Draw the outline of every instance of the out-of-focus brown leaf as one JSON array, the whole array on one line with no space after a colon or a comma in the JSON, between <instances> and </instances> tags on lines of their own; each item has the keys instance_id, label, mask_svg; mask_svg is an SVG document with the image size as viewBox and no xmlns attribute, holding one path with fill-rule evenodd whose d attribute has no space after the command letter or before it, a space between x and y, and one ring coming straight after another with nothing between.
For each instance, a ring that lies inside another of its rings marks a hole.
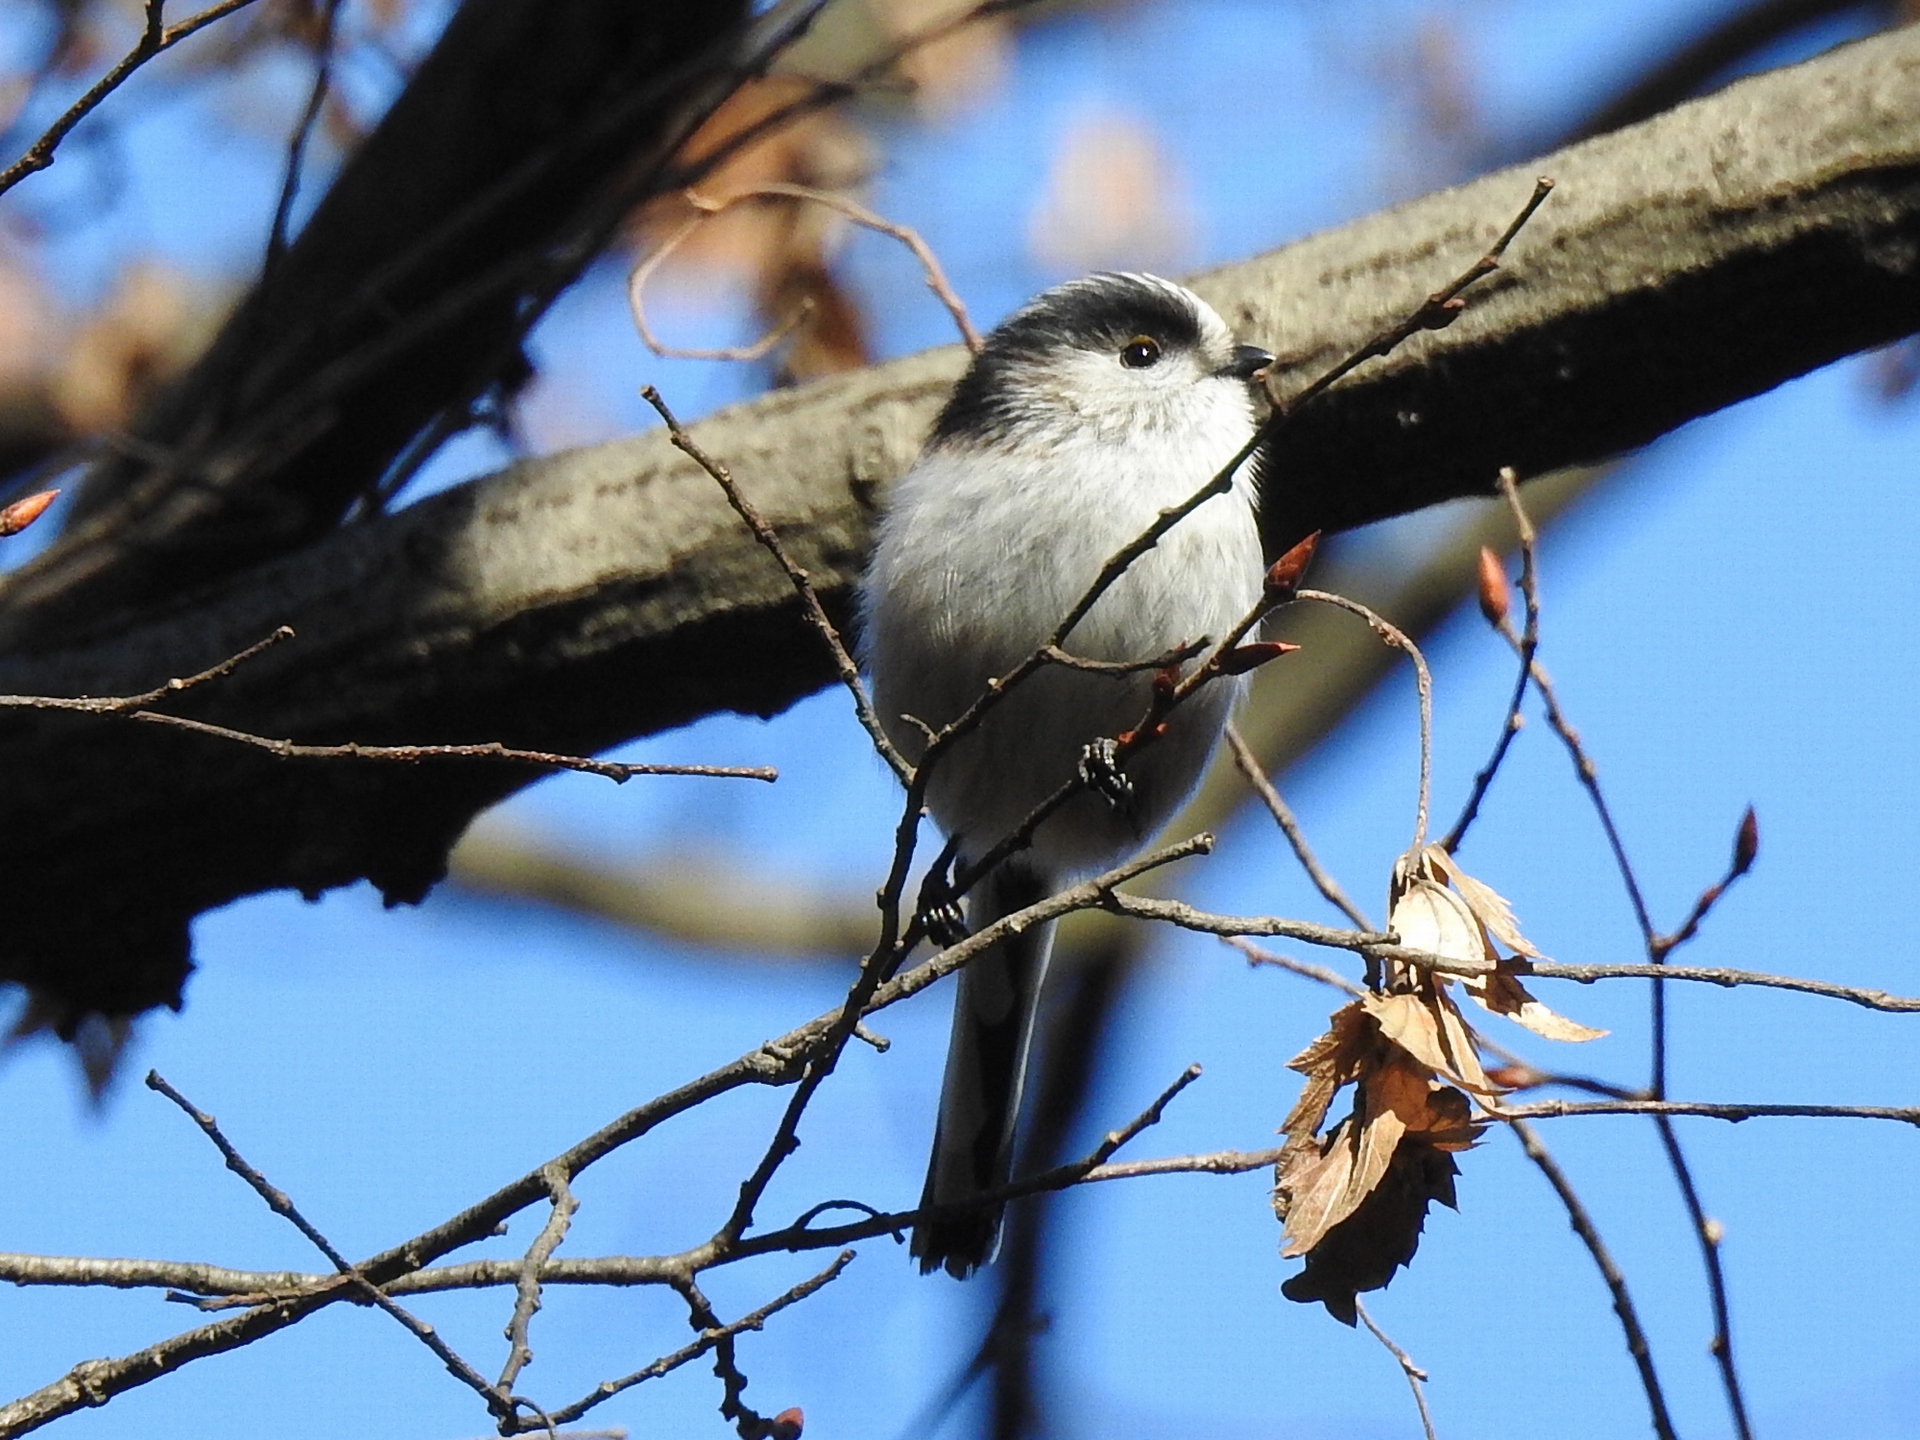
<instances>
[{"instance_id":1,"label":"out-of-focus brown leaf","mask_svg":"<svg viewBox=\"0 0 1920 1440\"><path fill-rule=\"evenodd\" d=\"M1156 268L1176 265L1190 248L1192 225L1184 186L1146 123L1133 115L1105 112L1088 116L1065 130L1045 187L1028 229L1030 248L1043 265L1066 271Z\"/></svg>"},{"instance_id":2,"label":"out-of-focus brown leaf","mask_svg":"<svg viewBox=\"0 0 1920 1440\"><path fill-rule=\"evenodd\" d=\"M998 15L963 25L904 56L896 68L911 85L915 108L930 118L949 118L974 100L1001 87L1009 70L1012 47L1010 20ZM912 37L930 33L976 7L976 0L872 0L885 33L896 45Z\"/></svg>"},{"instance_id":3,"label":"out-of-focus brown leaf","mask_svg":"<svg viewBox=\"0 0 1920 1440\"><path fill-rule=\"evenodd\" d=\"M124 427L157 387L184 368L210 339L217 309L181 274L158 264L140 263L128 268L102 306L84 321L55 373L51 393L60 414L75 434L93 434Z\"/></svg>"},{"instance_id":4,"label":"out-of-focus brown leaf","mask_svg":"<svg viewBox=\"0 0 1920 1440\"><path fill-rule=\"evenodd\" d=\"M830 208L795 198L772 197L733 205L699 224L662 263L663 278L685 291L736 294L744 285L754 297L755 315L768 329L783 322L804 302L810 309L783 357L782 379L798 381L860 367L870 360L866 323L853 299L832 276L828 263L846 230L846 219ZM819 112L780 126L727 159L700 186L703 200L722 203L765 183L788 183L831 192L849 192L865 180L872 152L860 132L836 112ZM747 85L725 102L688 142L685 153L690 161L715 153L780 109L811 92L813 81L776 74ZM658 245L675 236L704 209L683 194L649 203L635 218L631 226L640 247Z\"/></svg>"}]
</instances>

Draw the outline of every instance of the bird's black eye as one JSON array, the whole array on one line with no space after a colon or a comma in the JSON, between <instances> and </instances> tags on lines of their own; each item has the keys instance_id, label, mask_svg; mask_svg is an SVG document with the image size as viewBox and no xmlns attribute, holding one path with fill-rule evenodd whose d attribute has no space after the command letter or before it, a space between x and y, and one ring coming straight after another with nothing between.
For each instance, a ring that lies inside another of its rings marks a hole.
<instances>
[{"instance_id":1,"label":"bird's black eye","mask_svg":"<svg viewBox=\"0 0 1920 1440\"><path fill-rule=\"evenodd\" d=\"M1161 356L1160 345L1148 335L1135 335L1120 352L1120 363L1130 368L1145 368L1154 365Z\"/></svg>"}]
</instances>

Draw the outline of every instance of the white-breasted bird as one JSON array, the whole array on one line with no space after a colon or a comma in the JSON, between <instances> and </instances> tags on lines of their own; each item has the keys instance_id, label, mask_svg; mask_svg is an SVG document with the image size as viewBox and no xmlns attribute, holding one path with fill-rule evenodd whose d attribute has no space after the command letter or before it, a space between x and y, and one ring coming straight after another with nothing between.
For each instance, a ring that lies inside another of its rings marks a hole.
<instances>
[{"instance_id":1,"label":"white-breasted bird","mask_svg":"<svg viewBox=\"0 0 1920 1440\"><path fill-rule=\"evenodd\" d=\"M995 328L953 392L914 467L892 488L863 591L862 650L880 720L895 745L916 762L926 747L926 730L947 724L1046 641L1115 554L1223 469L1253 436L1265 410L1250 380L1273 357L1237 340L1209 305L1176 283L1142 274L1099 274L1049 289ZM928 791L929 809L964 857L984 855L1081 767L1090 746L1133 728L1149 709L1151 674L1107 674L1047 666L1007 693L971 734L939 761ZM1008 1181L1026 1060L1053 934L1044 924L978 954L961 972L935 1141L921 1206L954 1206ZM1140 661L1228 631L1260 597L1264 573L1255 460L1241 466L1229 491L1200 504L1114 582L1065 640L1069 653L1097 661ZM1004 861L971 891L966 918L974 931L1141 847L1193 789L1241 687L1221 680L1203 687L1169 716L1166 733L1126 762L1124 795L1086 790L1039 826L1029 847ZM993 1256L1002 1207L989 1203L920 1224L911 1247L922 1268L964 1276Z\"/></svg>"}]
</instances>

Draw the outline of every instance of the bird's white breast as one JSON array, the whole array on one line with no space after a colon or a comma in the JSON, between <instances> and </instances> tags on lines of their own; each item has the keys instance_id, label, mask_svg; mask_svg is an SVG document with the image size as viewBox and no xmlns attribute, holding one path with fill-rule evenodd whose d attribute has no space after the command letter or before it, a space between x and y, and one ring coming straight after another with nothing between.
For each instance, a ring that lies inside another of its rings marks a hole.
<instances>
[{"instance_id":1,"label":"bird's white breast","mask_svg":"<svg viewBox=\"0 0 1920 1440\"><path fill-rule=\"evenodd\" d=\"M1141 431L1121 446L1079 429L988 447L941 446L928 451L894 489L867 580L863 643L882 724L910 756L924 749L924 735L905 714L936 728L959 715L992 678L1006 673L1042 645L1116 552L1140 535L1164 509L1186 500L1233 457L1253 431L1245 387L1226 383L1197 387L1181 426ZM977 734L943 761L929 792L935 818L977 855L1072 775L1087 743L1131 729L1147 710L1151 680L1145 673L1122 678L1054 668L1042 670L1001 701ZM1250 484L1242 473L1232 490L1198 507L1116 581L1065 642L1069 653L1105 661L1143 660L1204 637L1219 638L1254 604L1264 572ZM1082 796L1035 837L1035 860L1054 871L1087 869L1135 847L1165 820L1195 782L1234 697L1232 684L1221 681L1194 696L1174 718L1166 737L1139 753L1127 768L1135 793L1131 806L1117 809L1100 796Z\"/></svg>"}]
</instances>

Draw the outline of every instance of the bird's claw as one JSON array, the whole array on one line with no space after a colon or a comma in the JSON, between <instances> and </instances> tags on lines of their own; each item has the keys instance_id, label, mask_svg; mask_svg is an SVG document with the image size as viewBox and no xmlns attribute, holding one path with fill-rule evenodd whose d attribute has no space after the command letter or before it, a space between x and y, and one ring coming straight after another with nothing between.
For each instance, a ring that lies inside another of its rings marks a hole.
<instances>
[{"instance_id":1,"label":"bird's claw","mask_svg":"<svg viewBox=\"0 0 1920 1440\"><path fill-rule=\"evenodd\" d=\"M1119 768L1118 743L1110 738L1101 738L1090 743L1083 749L1078 766L1079 777L1090 789L1104 797L1113 809L1121 812L1130 808L1134 793L1132 782Z\"/></svg>"}]
</instances>

